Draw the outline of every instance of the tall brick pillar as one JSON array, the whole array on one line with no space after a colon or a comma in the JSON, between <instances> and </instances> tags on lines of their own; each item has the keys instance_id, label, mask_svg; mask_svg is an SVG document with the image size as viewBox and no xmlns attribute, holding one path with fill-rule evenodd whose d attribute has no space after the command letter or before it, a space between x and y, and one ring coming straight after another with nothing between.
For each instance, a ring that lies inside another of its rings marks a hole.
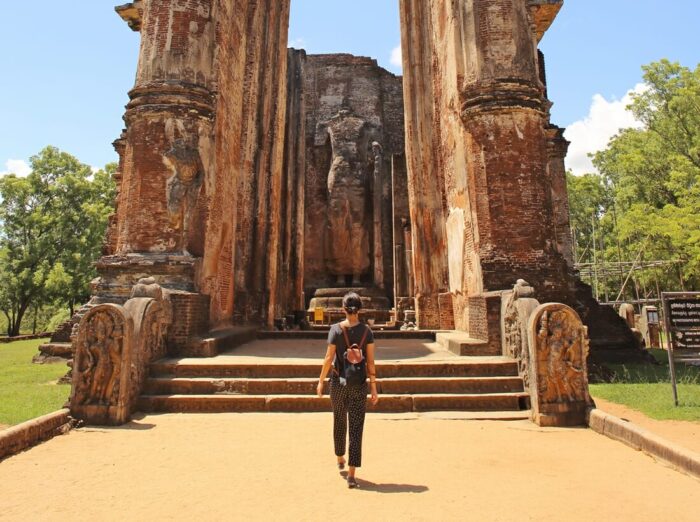
<instances>
[{"instance_id":1,"label":"tall brick pillar","mask_svg":"<svg viewBox=\"0 0 700 522\"><path fill-rule=\"evenodd\" d=\"M563 137L564 129L553 125L547 129L549 162L548 163L548 175L551 187L554 228L557 249L566 261L569 267L573 268L575 263L573 248L573 240L571 232L568 192L565 161L569 146L569 142Z\"/></svg>"},{"instance_id":2,"label":"tall brick pillar","mask_svg":"<svg viewBox=\"0 0 700 522\"><path fill-rule=\"evenodd\" d=\"M535 285L542 298L560 297L568 291L566 263L557 250L549 176L550 153L548 149L549 105L541 75L537 43L555 16L562 2L526 0L458 0L450 2L403 0L404 70L406 80L407 148L413 169L412 207L431 203L429 215L437 219L432 224L419 214L412 217L416 236L426 248L416 252L416 271L427 263L431 290L440 286L440 270L446 265L456 327L480 338L496 336L499 329L498 316L488 312L497 307L501 291L510 288L521 277Z\"/></svg>"},{"instance_id":3,"label":"tall brick pillar","mask_svg":"<svg viewBox=\"0 0 700 522\"><path fill-rule=\"evenodd\" d=\"M507 289L519 278L527 279L539 289L565 287L562 275L562 259L556 249L551 194L547 173L549 163L547 127L549 106L540 76L537 52L536 29L525 0L463 0L472 16L466 18L465 41L476 52L467 58L467 70L461 90L462 115L467 141L467 188L474 224L478 230L478 242L473 246L480 263L482 289L472 288L484 292Z\"/></svg>"},{"instance_id":4,"label":"tall brick pillar","mask_svg":"<svg viewBox=\"0 0 700 522\"><path fill-rule=\"evenodd\" d=\"M94 287L96 299L103 302L123 302L128 298L132 286L142 277L151 276L167 290L181 294L178 302L188 307L190 319L180 321L186 337L200 333L201 324L209 324L208 298L199 294L196 278L204 251L210 187L214 173L214 56L216 48L216 25L212 0L138 0L117 8L117 12L127 21L132 29L142 34L136 80L124 118L127 127L115 145L120 156L116 210L108 239L106 254L97 264L100 276Z\"/></svg>"},{"instance_id":5,"label":"tall brick pillar","mask_svg":"<svg viewBox=\"0 0 700 522\"><path fill-rule=\"evenodd\" d=\"M434 103L439 93L435 91L436 86L433 80L435 76L431 4L423 0L401 0L400 9L401 14L404 73L404 90L406 147L410 217L411 217L413 273L417 320L419 327L425 329L440 328L440 302L439 295L447 290L447 246L445 234L445 210L444 175L441 165L440 136L440 107Z\"/></svg>"},{"instance_id":6,"label":"tall brick pillar","mask_svg":"<svg viewBox=\"0 0 700 522\"><path fill-rule=\"evenodd\" d=\"M187 253L202 256L202 219L198 219L206 192L205 185L207 175L211 169L211 155L213 112L213 65L215 25L212 15L212 0L190 0L183 2L168 0L144 0L141 4L141 44L136 81L125 116L126 128L121 191L118 205L116 254L139 253Z\"/></svg>"}]
</instances>

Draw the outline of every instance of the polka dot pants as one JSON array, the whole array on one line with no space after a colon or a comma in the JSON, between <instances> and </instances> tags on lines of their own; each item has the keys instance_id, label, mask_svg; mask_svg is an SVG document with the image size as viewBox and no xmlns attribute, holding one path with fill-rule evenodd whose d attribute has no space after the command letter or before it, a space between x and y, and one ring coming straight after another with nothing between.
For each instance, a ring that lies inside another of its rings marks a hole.
<instances>
[{"instance_id":1,"label":"polka dot pants","mask_svg":"<svg viewBox=\"0 0 700 522\"><path fill-rule=\"evenodd\" d=\"M361 467L361 458L362 440L368 390L367 383L356 385L341 385L337 379L331 379L330 386L330 396L333 408L334 420L334 443L336 456L344 456L346 447L346 439L349 423L349 466Z\"/></svg>"}]
</instances>

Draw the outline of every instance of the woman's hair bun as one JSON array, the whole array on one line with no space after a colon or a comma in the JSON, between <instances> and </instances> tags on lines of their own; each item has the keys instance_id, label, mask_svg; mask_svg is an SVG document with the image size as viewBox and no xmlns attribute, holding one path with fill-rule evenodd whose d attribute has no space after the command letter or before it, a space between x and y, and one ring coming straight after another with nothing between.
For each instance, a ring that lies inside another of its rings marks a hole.
<instances>
[{"instance_id":1,"label":"woman's hair bun","mask_svg":"<svg viewBox=\"0 0 700 522\"><path fill-rule=\"evenodd\" d=\"M343 301L343 308L349 313L356 314L362 307L362 302L360 297L357 293L353 292L349 292L344 296Z\"/></svg>"}]
</instances>

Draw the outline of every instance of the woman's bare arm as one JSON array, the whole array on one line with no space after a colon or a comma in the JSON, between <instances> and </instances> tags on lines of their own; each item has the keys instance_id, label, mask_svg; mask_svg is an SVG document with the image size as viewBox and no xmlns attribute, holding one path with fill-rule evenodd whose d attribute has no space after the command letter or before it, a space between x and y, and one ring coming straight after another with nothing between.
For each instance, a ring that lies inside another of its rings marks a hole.
<instances>
[{"instance_id":1,"label":"woman's bare arm","mask_svg":"<svg viewBox=\"0 0 700 522\"><path fill-rule=\"evenodd\" d=\"M335 354L336 349L335 345L329 344L327 349L317 387L317 393L320 398L323 394L323 384L330 370Z\"/></svg>"},{"instance_id":2,"label":"woman's bare arm","mask_svg":"<svg viewBox=\"0 0 700 522\"><path fill-rule=\"evenodd\" d=\"M367 366L368 374L370 381L371 404L376 405L378 401L378 397L376 379L375 352L375 343L371 343L367 345Z\"/></svg>"}]
</instances>

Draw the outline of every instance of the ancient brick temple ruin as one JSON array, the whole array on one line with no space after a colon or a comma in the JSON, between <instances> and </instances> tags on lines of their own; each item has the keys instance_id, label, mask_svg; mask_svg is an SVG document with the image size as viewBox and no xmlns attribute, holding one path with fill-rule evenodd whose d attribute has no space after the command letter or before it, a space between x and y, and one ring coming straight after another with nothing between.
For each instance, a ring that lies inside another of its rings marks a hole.
<instances>
[{"instance_id":1,"label":"ancient brick temple ruin","mask_svg":"<svg viewBox=\"0 0 700 522\"><path fill-rule=\"evenodd\" d=\"M594 351L616 353L631 345L632 335L612 310L599 306L573 270L564 159L568 148L561 129L550 123L543 55L537 46L564 3L560 0L404 0L400 2L404 79L382 70L372 60L344 55L313 56L287 48L290 0L137 0L116 9L133 30L141 32L141 47L135 85L125 115L126 128L115 144L120 157L117 200L92 304L125 304L138 280L163 288L172 320L164 340L170 354L208 355L212 346L196 342L209 331L237 325L273 326L275 318L320 305L333 307L346 288L362 288L370 309L390 317L390 309L414 308L420 329L457 330L486 344L491 352L522 356L527 337L538 327L545 344L551 325L570 325L577 311L589 328ZM523 298L569 305L565 311L542 312L528 331L531 309L517 304L518 288L530 288ZM110 325L129 320L102 313ZM575 343L586 354L587 341Z\"/></svg>"}]
</instances>

